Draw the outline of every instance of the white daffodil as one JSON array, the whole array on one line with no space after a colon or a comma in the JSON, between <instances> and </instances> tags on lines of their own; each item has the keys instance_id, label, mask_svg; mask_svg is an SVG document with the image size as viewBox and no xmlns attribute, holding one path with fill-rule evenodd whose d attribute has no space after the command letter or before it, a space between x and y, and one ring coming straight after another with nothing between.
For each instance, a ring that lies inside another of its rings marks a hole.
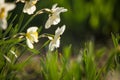
<instances>
[{"instance_id":1,"label":"white daffodil","mask_svg":"<svg viewBox=\"0 0 120 80\"><path fill-rule=\"evenodd\" d=\"M49 50L52 51L55 49L53 48L58 48L60 45L60 35L62 35L65 30L65 27L67 26L63 25L60 29L59 26L55 32L54 40L52 37L48 37L51 41L49 45Z\"/></svg>"},{"instance_id":2,"label":"white daffodil","mask_svg":"<svg viewBox=\"0 0 120 80\"><path fill-rule=\"evenodd\" d=\"M35 47L33 45L35 41L37 44L38 40L38 31L37 33L38 27L31 27L27 29L26 37L27 41L26 42L29 48L33 49Z\"/></svg>"},{"instance_id":3,"label":"white daffodil","mask_svg":"<svg viewBox=\"0 0 120 80\"><path fill-rule=\"evenodd\" d=\"M46 30L47 29L50 28L51 25L57 25L60 21L60 13L62 12L66 12L68 10L63 7L57 7L57 4L55 4L52 6L51 13L52 14L50 14L48 19L45 25Z\"/></svg>"},{"instance_id":4,"label":"white daffodil","mask_svg":"<svg viewBox=\"0 0 120 80\"><path fill-rule=\"evenodd\" d=\"M2 29L6 29L7 27L7 22L6 17L7 19L8 11L14 10L13 9L15 8L15 4L11 3L5 3L4 0L0 0L0 26Z\"/></svg>"},{"instance_id":5,"label":"white daffodil","mask_svg":"<svg viewBox=\"0 0 120 80\"><path fill-rule=\"evenodd\" d=\"M33 14L36 9L35 3L36 4L38 0L17 0L16 2L22 1L20 2L25 3L25 5L23 9L23 12L29 14L29 15Z\"/></svg>"}]
</instances>

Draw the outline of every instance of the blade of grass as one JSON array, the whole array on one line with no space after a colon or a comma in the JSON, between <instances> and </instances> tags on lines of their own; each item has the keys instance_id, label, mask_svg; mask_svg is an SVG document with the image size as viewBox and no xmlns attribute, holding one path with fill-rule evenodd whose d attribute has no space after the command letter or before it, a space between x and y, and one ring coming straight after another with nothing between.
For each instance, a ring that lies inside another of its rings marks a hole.
<instances>
[{"instance_id":1,"label":"blade of grass","mask_svg":"<svg viewBox=\"0 0 120 80\"><path fill-rule=\"evenodd\" d=\"M4 38L10 31L13 25L13 21L14 22L18 15L16 14L10 23L8 27L3 35Z\"/></svg>"},{"instance_id":2,"label":"blade of grass","mask_svg":"<svg viewBox=\"0 0 120 80\"><path fill-rule=\"evenodd\" d=\"M115 47L116 49L118 45L118 40L117 39L113 33L111 33L113 42Z\"/></svg>"},{"instance_id":3,"label":"blade of grass","mask_svg":"<svg viewBox=\"0 0 120 80\"><path fill-rule=\"evenodd\" d=\"M20 32L22 32L28 24L32 21L35 16L36 15L32 15L27 21L24 26L20 29Z\"/></svg>"}]
</instances>

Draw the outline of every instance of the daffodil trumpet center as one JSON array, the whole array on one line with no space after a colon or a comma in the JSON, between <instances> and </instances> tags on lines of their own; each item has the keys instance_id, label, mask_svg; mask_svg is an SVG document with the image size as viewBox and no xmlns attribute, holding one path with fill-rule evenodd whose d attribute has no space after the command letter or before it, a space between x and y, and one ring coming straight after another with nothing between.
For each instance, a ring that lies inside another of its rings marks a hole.
<instances>
[{"instance_id":1,"label":"daffodil trumpet center","mask_svg":"<svg viewBox=\"0 0 120 80\"><path fill-rule=\"evenodd\" d=\"M34 37L38 39L38 33L36 32L28 32L30 33L26 33L26 37L33 42L34 40L33 36L36 36Z\"/></svg>"},{"instance_id":2,"label":"daffodil trumpet center","mask_svg":"<svg viewBox=\"0 0 120 80\"><path fill-rule=\"evenodd\" d=\"M0 13L0 19L3 19L5 16L5 8L1 8Z\"/></svg>"}]
</instances>

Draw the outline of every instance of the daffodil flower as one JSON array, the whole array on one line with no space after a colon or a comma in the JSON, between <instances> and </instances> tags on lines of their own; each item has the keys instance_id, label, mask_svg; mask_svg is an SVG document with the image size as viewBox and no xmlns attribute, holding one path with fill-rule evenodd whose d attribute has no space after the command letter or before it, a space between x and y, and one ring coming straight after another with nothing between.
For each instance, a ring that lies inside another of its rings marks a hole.
<instances>
[{"instance_id":1,"label":"daffodil flower","mask_svg":"<svg viewBox=\"0 0 120 80\"><path fill-rule=\"evenodd\" d=\"M38 40L38 31L37 33L38 27L31 27L27 29L26 37L27 41L26 42L29 48L33 49L35 47L33 45L35 41L37 44Z\"/></svg>"},{"instance_id":2,"label":"daffodil flower","mask_svg":"<svg viewBox=\"0 0 120 80\"><path fill-rule=\"evenodd\" d=\"M30 15L34 13L36 9L35 3L36 4L38 0L17 0L16 2L22 1L20 2L25 3L25 5L23 9L23 12L29 14Z\"/></svg>"},{"instance_id":3,"label":"daffodil flower","mask_svg":"<svg viewBox=\"0 0 120 80\"><path fill-rule=\"evenodd\" d=\"M8 11L14 10L13 9L15 8L15 4L11 3L5 3L4 0L0 0L0 26L2 29L6 29L7 27L7 22L6 17L7 19Z\"/></svg>"},{"instance_id":4,"label":"daffodil flower","mask_svg":"<svg viewBox=\"0 0 120 80\"><path fill-rule=\"evenodd\" d=\"M60 13L62 12L66 12L68 10L63 7L57 7L57 4L55 4L51 7L53 8L49 10L51 10L51 14L49 14L49 17L45 25L46 30L47 29L51 27L51 25L57 25L60 21Z\"/></svg>"},{"instance_id":5,"label":"daffodil flower","mask_svg":"<svg viewBox=\"0 0 120 80\"><path fill-rule=\"evenodd\" d=\"M49 36L48 38L51 40L49 46L49 50L51 51L55 50L53 49L56 48L60 47L60 35L62 35L65 30L65 27L67 26L63 25L60 29L59 26L55 32L55 34L54 38L53 38Z\"/></svg>"}]
</instances>

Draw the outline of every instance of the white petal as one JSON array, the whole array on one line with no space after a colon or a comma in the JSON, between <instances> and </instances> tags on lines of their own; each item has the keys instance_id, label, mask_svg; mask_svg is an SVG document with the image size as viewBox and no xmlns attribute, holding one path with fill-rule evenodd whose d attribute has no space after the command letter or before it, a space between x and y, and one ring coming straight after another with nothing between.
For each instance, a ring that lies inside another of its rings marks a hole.
<instances>
[{"instance_id":1,"label":"white petal","mask_svg":"<svg viewBox=\"0 0 120 80\"><path fill-rule=\"evenodd\" d=\"M63 7L57 7L57 8L53 10L53 14L54 13L58 15L60 15L60 13L65 12L68 10Z\"/></svg>"},{"instance_id":2,"label":"white petal","mask_svg":"<svg viewBox=\"0 0 120 80\"><path fill-rule=\"evenodd\" d=\"M52 10L52 14L50 15L49 16L48 20L46 21L45 28L47 29L51 27L51 25L57 25L60 21L60 13L62 12L66 12L68 10L63 7L57 7L57 4L54 4L52 7L51 12Z\"/></svg>"},{"instance_id":3,"label":"white petal","mask_svg":"<svg viewBox=\"0 0 120 80\"><path fill-rule=\"evenodd\" d=\"M61 36L65 30L66 26L64 24L61 28L61 34L60 32Z\"/></svg>"},{"instance_id":4,"label":"white petal","mask_svg":"<svg viewBox=\"0 0 120 80\"><path fill-rule=\"evenodd\" d=\"M49 45L49 50L52 51L55 49L53 48L58 48L60 45L60 39L56 39L58 40L52 40Z\"/></svg>"},{"instance_id":5,"label":"white petal","mask_svg":"<svg viewBox=\"0 0 120 80\"><path fill-rule=\"evenodd\" d=\"M0 0L0 4L4 4L5 1L4 0Z\"/></svg>"},{"instance_id":6,"label":"white petal","mask_svg":"<svg viewBox=\"0 0 120 80\"><path fill-rule=\"evenodd\" d=\"M33 49L34 47L32 43L28 38L27 41L28 42L26 42L29 48Z\"/></svg>"},{"instance_id":7,"label":"white petal","mask_svg":"<svg viewBox=\"0 0 120 80\"><path fill-rule=\"evenodd\" d=\"M52 6L52 10L56 9L56 8L58 4L57 3Z\"/></svg>"},{"instance_id":8,"label":"white petal","mask_svg":"<svg viewBox=\"0 0 120 80\"><path fill-rule=\"evenodd\" d=\"M14 9L16 5L11 3L6 3L5 5L4 3L6 10L6 11L10 11Z\"/></svg>"},{"instance_id":9,"label":"white petal","mask_svg":"<svg viewBox=\"0 0 120 80\"><path fill-rule=\"evenodd\" d=\"M53 21L52 17L49 17L47 21L46 20L45 29L51 28L49 27L52 25Z\"/></svg>"},{"instance_id":10,"label":"white petal","mask_svg":"<svg viewBox=\"0 0 120 80\"><path fill-rule=\"evenodd\" d=\"M32 32L36 32L38 28L39 27L31 27L27 29L27 33Z\"/></svg>"},{"instance_id":11,"label":"white petal","mask_svg":"<svg viewBox=\"0 0 120 80\"><path fill-rule=\"evenodd\" d=\"M24 13L28 13L29 15L33 14L36 9L36 6L34 5L32 5L28 2L27 2L24 7L23 11Z\"/></svg>"},{"instance_id":12,"label":"white petal","mask_svg":"<svg viewBox=\"0 0 120 80\"><path fill-rule=\"evenodd\" d=\"M54 19L52 24L55 25L57 25L60 21L60 16L58 15L53 16L55 15L52 16L56 18Z\"/></svg>"},{"instance_id":13,"label":"white petal","mask_svg":"<svg viewBox=\"0 0 120 80\"><path fill-rule=\"evenodd\" d=\"M60 16L58 15L53 15L51 16L50 16L46 22L45 27L47 29L51 27L51 25L57 25L60 21Z\"/></svg>"},{"instance_id":14,"label":"white petal","mask_svg":"<svg viewBox=\"0 0 120 80\"><path fill-rule=\"evenodd\" d=\"M5 30L7 27L7 23L6 19L0 19L0 27Z\"/></svg>"},{"instance_id":15,"label":"white petal","mask_svg":"<svg viewBox=\"0 0 120 80\"><path fill-rule=\"evenodd\" d=\"M53 37L49 36L48 37L49 40L53 40Z\"/></svg>"},{"instance_id":16,"label":"white petal","mask_svg":"<svg viewBox=\"0 0 120 80\"><path fill-rule=\"evenodd\" d=\"M57 48L60 47L60 39L57 39L55 47Z\"/></svg>"},{"instance_id":17,"label":"white petal","mask_svg":"<svg viewBox=\"0 0 120 80\"><path fill-rule=\"evenodd\" d=\"M64 25L60 28L58 27L55 32L56 35L62 35L65 30L66 26Z\"/></svg>"},{"instance_id":18,"label":"white petal","mask_svg":"<svg viewBox=\"0 0 120 80\"><path fill-rule=\"evenodd\" d=\"M38 41L38 36L37 36L33 34L31 34L31 36L33 39L33 41L37 43Z\"/></svg>"},{"instance_id":19,"label":"white petal","mask_svg":"<svg viewBox=\"0 0 120 80\"><path fill-rule=\"evenodd\" d=\"M25 3L26 0L19 0L23 3Z\"/></svg>"},{"instance_id":20,"label":"white petal","mask_svg":"<svg viewBox=\"0 0 120 80\"><path fill-rule=\"evenodd\" d=\"M49 50L52 51L54 50L55 46L55 45L52 40L49 45Z\"/></svg>"}]
</instances>

